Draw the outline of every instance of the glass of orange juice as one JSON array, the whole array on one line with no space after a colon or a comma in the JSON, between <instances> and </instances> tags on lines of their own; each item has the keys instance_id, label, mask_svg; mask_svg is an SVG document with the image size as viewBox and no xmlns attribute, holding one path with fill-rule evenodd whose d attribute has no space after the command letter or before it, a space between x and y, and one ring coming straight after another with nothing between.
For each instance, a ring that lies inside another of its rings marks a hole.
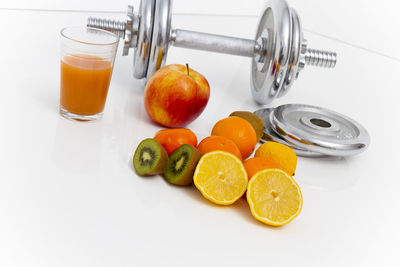
<instances>
[{"instance_id":1,"label":"glass of orange juice","mask_svg":"<svg viewBox=\"0 0 400 267\"><path fill-rule=\"evenodd\" d=\"M114 62L119 40L118 36L110 32L93 28L81 27L69 27L61 30L61 66L60 89L60 114L67 118L82 121L91 121L100 119L103 114L113 69Z\"/></svg>"}]
</instances>

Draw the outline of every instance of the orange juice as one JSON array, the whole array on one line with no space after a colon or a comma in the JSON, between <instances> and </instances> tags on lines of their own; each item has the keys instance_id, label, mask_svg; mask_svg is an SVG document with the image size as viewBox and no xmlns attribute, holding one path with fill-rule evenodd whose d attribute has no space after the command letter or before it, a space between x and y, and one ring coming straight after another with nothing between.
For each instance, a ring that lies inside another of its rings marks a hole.
<instances>
[{"instance_id":1,"label":"orange juice","mask_svg":"<svg viewBox=\"0 0 400 267\"><path fill-rule=\"evenodd\" d=\"M94 56L76 54L74 55L64 56L61 61L61 78L60 103L63 108L71 113L83 115L94 115L102 112L104 108L107 96L109 84L111 79L112 71L112 63L100 57Z\"/></svg>"}]
</instances>

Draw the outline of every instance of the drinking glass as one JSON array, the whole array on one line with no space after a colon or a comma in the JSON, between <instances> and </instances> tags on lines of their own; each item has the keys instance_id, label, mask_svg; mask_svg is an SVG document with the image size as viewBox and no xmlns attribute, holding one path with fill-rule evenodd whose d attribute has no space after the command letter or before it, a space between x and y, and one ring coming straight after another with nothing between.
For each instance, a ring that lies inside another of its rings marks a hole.
<instances>
[{"instance_id":1,"label":"drinking glass","mask_svg":"<svg viewBox=\"0 0 400 267\"><path fill-rule=\"evenodd\" d=\"M82 121L91 121L101 119L106 101L114 64L115 57L119 40L118 36L108 31L85 27L68 27L61 30L61 66L60 89L60 114L67 118Z\"/></svg>"}]
</instances>

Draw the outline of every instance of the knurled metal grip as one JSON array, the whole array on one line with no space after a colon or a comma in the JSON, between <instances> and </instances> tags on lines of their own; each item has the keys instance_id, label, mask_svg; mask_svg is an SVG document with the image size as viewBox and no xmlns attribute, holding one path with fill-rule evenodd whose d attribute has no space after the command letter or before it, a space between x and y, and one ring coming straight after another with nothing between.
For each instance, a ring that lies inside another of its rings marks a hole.
<instances>
[{"instance_id":1,"label":"knurled metal grip","mask_svg":"<svg viewBox=\"0 0 400 267\"><path fill-rule=\"evenodd\" d=\"M123 55L127 55L130 48L134 48L134 77L140 79L149 78L160 68L165 65L169 46L193 49L248 57L252 58L251 77L251 91L256 102L263 104L271 103L275 98L286 94L301 70L307 65L329 68L335 67L337 57L336 53L307 48L307 43L303 36L300 20L295 10L289 7L285 0L270 0L267 4L261 17L254 40L198 32L171 28L172 6L172 0L141 0L139 12L135 14L132 5L128 7L126 23L105 19L89 18L86 26L112 31L124 39L124 46Z\"/></svg>"}]
</instances>

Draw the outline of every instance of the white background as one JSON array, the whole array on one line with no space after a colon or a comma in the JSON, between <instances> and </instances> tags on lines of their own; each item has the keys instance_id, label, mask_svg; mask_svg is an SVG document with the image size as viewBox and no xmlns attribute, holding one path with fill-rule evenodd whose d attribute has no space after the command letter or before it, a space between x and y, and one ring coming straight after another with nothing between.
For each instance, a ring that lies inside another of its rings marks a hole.
<instances>
[{"instance_id":1,"label":"white background","mask_svg":"<svg viewBox=\"0 0 400 267\"><path fill-rule=\"evenodd\" d=\"M280 228L267 227L253 219L244 200L240 200L231 207L219 207L208 202L193 187L179 188L169 185L160 177L146 179L135 176L130 162L134 149L142 139L152 136L161 128L150 121L143 107L142 82L132 78L132 54L127 57L117 56L104 117L101 121L88 124L69 121L59 116L59 29L71 25L84 25L87 16L110 16L123 19L127 1L16 1L2 0L0 4L1 61L0 66L0 118L0 266L175 266L400 266L400 211L399 138L400 126L398 122L400 91L398 80L400 76L399 23L396 12L400 5L395 1L289 1L299 12L310 47L332 49L340 56L335 70L326 70L307 67L301 74L288 95L272 104L303 103L326 107L350 116L364 125L371 135L371 146L363 153L352 158L299 159L295 178L301 187L304 199L303 211L292 223ZM249 90L249 59L176 48L170 48L167 63L188 63L206 76L211 86L210 101L203 114L189 126L200 138L209 134L213 124L234 110L255 110L261 107L253 103ZM263 1L181 1L175 1L173 24L177 27L252 38Z\"/></svg>"},{"instance_id":2,"label":"white background","mask_svg":"<svg viewBox=\"0 0 400 267\"><path fill-rule=\"evenodd\" d=\"M400 1L390 0L373 1L357 0L292 0L288 3L297 10L303 23L304 29L314 32L370 50L395 58L400 59L400 52L398 48L400 41L400 21L398 17L398 12L400 5ZM259 16L265 4L265 0L174 0L173 13L198 14L213 14ZM139 0L128 1L124 0L103 1L91 0L84 1L76 0L63 1L59 0L50 1L46 0L1 0L0 7L9 8L59 10L100 11L125 13L127 4L139 6Z\"/></svg>"}]
</instances>

